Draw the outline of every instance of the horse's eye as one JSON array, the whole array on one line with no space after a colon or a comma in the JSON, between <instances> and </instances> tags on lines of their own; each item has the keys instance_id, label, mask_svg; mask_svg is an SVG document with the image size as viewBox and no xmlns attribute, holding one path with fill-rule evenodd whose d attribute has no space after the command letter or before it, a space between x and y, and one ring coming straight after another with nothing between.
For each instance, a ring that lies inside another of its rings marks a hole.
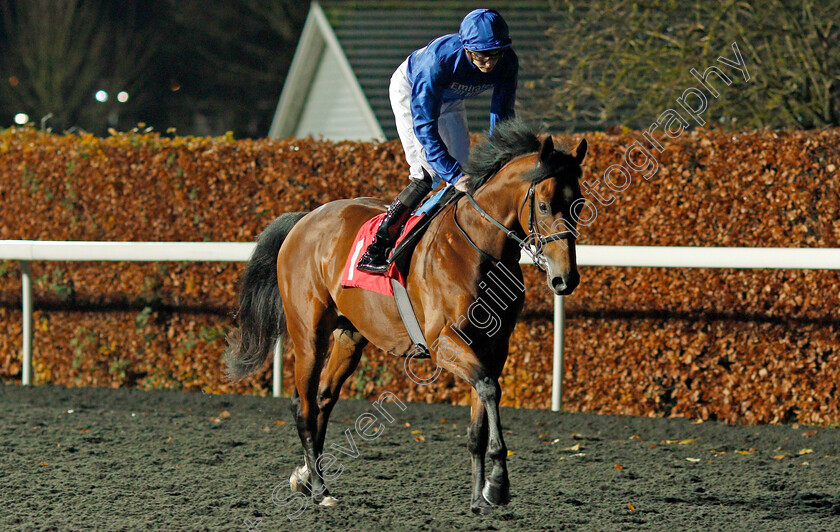
<instances>
[{"instance_id":1,"label":"horse's eye","mask_svg":"<svg viewBox=\"0 0 840 532\"><path fill-rule=\"evenodd\" d=\"M543 213L547 213L548 212L548 208L545 202L539 202L538 207L539 211Z\"/></svg>"}]
</instances>

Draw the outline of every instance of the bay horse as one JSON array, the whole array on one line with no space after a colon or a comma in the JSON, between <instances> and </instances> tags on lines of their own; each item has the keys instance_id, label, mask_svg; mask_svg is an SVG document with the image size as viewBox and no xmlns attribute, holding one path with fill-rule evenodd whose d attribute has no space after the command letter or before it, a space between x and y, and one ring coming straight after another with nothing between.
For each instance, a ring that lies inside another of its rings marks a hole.
<instances>
[{"instance_id":1,"label":"bay horse","mask_svg":"<svg viewBox=\"0 0 840 532\"><path fill-rule=\"evenodd\" d=\"M521 285L523 279L519 261L522 248L531 253L537 265L546 272L548 288L556 295L570 294L580 282L575 259L576 223L583 200L579 185L587 144L584 138L573 153L563 148L557 150L550 135L542 139L521 120L498 123L486 142L475 147L465 168L469 191L438 214L418 243L411 258L405 285L426 340L447 336L457 348L444 353L431 349L431 360L472 385L468 449L471 454L472 476L471 510L476 513L488 513L494 506L507 504L510 498L505 446L499 412L500 388L499 379L508 354L509 339L524 302L524 289L510 291L512 298L507 305L491 288L492 267L504 266ZM288 213L280 216L261 233L254 252L242 276L237 317L239 329L229 336L230 346L225 356L228 378L238 381L262 366L276 341L287 333L294 344L294 385L292 407L306 462L292 474L291 486L325 507L338 503L325 487L321 458L330 414L337 401L343 383L356 370L363 348L368 342L389 353L410 357L413 346L392 297L358 288L343 288L339 282L356 233L364 222L383 211L388 204L372 197L332 201L308 213ZM495 295L498 324L488 332L485 321L462 318L476 315L475 301ZM492 470L485 479L485 453L492 462ZM327 354L331 334L333 339L332 351Z\"/></svg>"}]
</instances>

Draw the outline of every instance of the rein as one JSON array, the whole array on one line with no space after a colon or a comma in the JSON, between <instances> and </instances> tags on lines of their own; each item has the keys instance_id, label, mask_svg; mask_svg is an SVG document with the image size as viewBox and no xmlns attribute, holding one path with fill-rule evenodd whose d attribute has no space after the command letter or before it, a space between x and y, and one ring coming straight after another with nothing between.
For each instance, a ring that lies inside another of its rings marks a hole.
<instances>
[{"instance_id":1,"label":"rein","mask_svg":"<svg viewBox=\"0 0 840 532\"><path fill-rule=\"evenodd\" d=\"M464 193L468 201L480 215L505 233L506 237L515 241L518 245L532 260L539 269L545 271L546 259L544 253L545 246L554 241L562 239L573 240L575 235L570 231L564 231L544 236L540 233L535 220L535 188L538 182L533 182L529 188L528 193L519 210L520 215L526 203L529 203L529 221L528 233L524 239L518 237L515 231L509 228L494 218L481 207L470 193ZM482 254L488 257L493 257L480 249L459 224L455 215L457 211L457 203L453 212L453 218L456 226L466 238L470 245ZM540 163L538 158L534 168Z\"/></svg>"}]
</instances>

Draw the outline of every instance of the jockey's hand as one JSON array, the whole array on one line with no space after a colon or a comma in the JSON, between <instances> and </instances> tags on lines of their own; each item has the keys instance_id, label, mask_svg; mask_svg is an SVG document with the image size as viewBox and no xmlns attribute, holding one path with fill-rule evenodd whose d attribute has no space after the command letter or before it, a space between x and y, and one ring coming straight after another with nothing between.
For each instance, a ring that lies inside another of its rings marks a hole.
<instances>
[{"instance_id":1,"label":"jockey's hand","mask_svg":"<svg viewBox=\"0 0 840 532\"><path fill-rule=\"evenodd\" d=\"M468 188L467 184L470 178L466 175L462 175L460 179L454 185L457 190L464 193L468 192Z\"/></svg>"}]
</instances>

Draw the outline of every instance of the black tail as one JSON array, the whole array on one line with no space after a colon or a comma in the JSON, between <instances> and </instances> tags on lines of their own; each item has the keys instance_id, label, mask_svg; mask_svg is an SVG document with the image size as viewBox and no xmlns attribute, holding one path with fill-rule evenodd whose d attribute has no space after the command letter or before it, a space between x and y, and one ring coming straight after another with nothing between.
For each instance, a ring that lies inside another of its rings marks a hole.
<instances>
[{"instance_id":1,"label":"black tail","mask_svg":"<svg viewBox=\"0 0 840 532\"><path fill-rule=\"evenodd\" d=\"M278 253L286 237L293 227L306 213L286 213L274 220L259 236L255 250L247 265L240 282L239 310L237 314L239 329L228 336L229 346L224 357L226 367L225 374L229 380L239 381L261 367L277 341L285 332L285 315L279 291L276 267Z\"/></svg>"}]
</instances>

